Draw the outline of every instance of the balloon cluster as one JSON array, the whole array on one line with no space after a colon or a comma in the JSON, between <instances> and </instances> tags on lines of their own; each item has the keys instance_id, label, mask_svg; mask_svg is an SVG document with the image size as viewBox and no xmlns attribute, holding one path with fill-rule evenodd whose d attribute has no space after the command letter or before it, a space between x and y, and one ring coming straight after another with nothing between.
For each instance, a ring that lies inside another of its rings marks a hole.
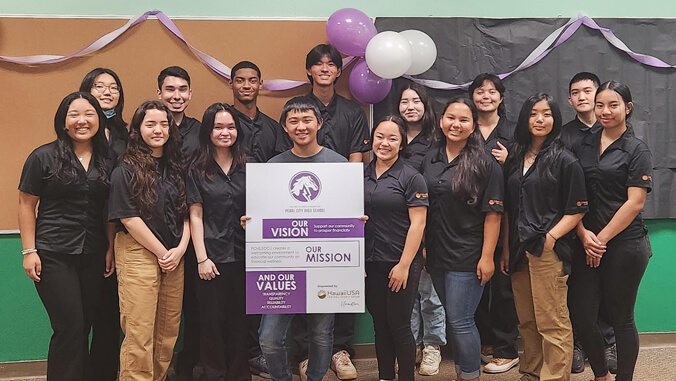
<instances>
[{"instance_id":1,"label":"balloon cluster","mask_svg":"<svg viewBox=\"0 0 676 381\"><path fill-rule=\"evenodd\" d=\"M327 21L326 32L330 43L336 47L343 54L361 57L353 68L349 78L350 89L353 96L360 102L373 104L379 102L385 98L391 89L393 79L405 74L414 75L420 74L426 71L434 64L437 54L436 44L427 34L417 30L408 30L400 32L387 31L379 33L370 18L361 11L351 8L344 8L333 13Z\"/></svg>"}]
</instances>

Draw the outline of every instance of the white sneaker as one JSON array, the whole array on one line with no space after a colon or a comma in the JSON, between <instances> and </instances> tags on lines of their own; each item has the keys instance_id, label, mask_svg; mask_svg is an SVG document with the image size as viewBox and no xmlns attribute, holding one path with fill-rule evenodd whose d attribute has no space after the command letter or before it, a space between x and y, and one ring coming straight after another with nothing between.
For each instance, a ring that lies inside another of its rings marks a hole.
<instances>
[{"instance_id":1,"label":"white sneaker","mask_svg":"<svg viewBox=\"0 0 676 381\"><path fill-rule=\"evenodd\" d=\"M518 357L514 359L497 358L493 358L489 363L485 365L483 369L485 373L491 373L493 374L506 372L519 364L519 359Z\"/></svg>"},{"instance_id":2,"label":"white sneaker","mask_svg":"<svg viewBox=\"0 0 676 381\"><path fill-rule=\"evenodd\" d=\"M357 378L357 373L356 369L352 363L348 351L342 350L333 355L331 363L331 369L335 372L338 379L343 380L351 380Z\"/></svg>"},{"instance_id":3,"label":"white sneaker","mask_svg":"<svg viewBox=\"0 0 676 381\"><path fill-rule=\"evenodd\" d=\"M441 354L439 346L434 346L428 345L423 349L422 360L420 365L419 374L427 376L435 375L439 373L439 366L441 362Z\"/></svg>"}]
</instances>

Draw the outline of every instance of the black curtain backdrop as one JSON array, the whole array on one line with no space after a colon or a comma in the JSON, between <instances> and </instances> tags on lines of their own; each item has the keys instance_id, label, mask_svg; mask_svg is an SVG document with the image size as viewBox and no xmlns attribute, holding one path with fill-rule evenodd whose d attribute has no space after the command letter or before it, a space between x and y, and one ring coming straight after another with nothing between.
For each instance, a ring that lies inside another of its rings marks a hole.
<instances>
[{"instance_id":1,"label":"black curtain backdrop","mask_svg":"<svg viewBox=\"0 0 676 381\"><path fill-rule=\"evenodd\" d=\"M508 120L516 121L519 109L527 97L536 92L545 92L555 96L561 107L565 124L576 114L567 101L569 81L576 72L587 71L597 74L603 82L613 79L630 86L635 107L630 123L636 135L648 144L652 152L654 169L654 187L647 200L643 216L650 218L675 218L676 213L676 132L673 125L676 118L676 70L649 67L638 62L608 43L600 33L582 25L570 39L555 49L538 63L505 79L506 92L504 101ZM475 76L483 72L504 73L514 69L551 33L566 23L569 19L491 19L469 18L376 18L377 31L417 29L427 33L435 42L439 54L433 68L417 77L457 84L471 82ZM608 28L634 52L651 55L671 64L676 63L676 45L674 41L675 19L595 19L599 26ZM408 80L400 78L395 81L388 97L374 106L374 120L398 111L396 98L401 88ZM435 111L439 112L448 99L466 90L443 91L429 90L435 102Z\"/></svg>"}]
</instances>

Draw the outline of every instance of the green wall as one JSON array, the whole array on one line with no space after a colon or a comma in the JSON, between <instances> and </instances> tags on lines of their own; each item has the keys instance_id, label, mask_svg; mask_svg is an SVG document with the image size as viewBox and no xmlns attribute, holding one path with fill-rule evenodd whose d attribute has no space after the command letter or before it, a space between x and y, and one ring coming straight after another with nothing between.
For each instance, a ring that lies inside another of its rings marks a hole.
<instances>
[{"instance_id":1,"label":"green wall","mask_svg":"<svg viewBox=\"0 0 676 381\"><path fill-rule=\"evenodd\" d=\"M296 17L300 18L327 17L337 9L348 7L360 9L371 17L388 16L425 17L429 16L442 17L572 17L581 11L592 17L667 17L675 15L676 6L672 0L655 0L638 3L626 0L619 0L608 3L600 1L578 0L561 1L555 3L539 0L519 0L482 2L472 1L424 0L419 1L381 0L364 1L350 0L337 1L277 0L230 1L208 0L187 1L183 0L121 0L105 2L95 1L67 0L54 1L36 0L23 1L17 0L5 0L0 3L0 14L25 15L104 16L115 15L132 15L154 9L161 10L170 16L230 18L283 18Z\"/></svg>"},{"instance_id":2,"label":"green wall","mask_svg":"<svg viewBox=\"0 0 676 381\"><path fill-rule=\"evenodd\" d=\"M16 235L0 236L0 309L0 362L24 360L45 359L51 331L46 313L38 297L33 284L23 273L20 238ZM640 332L676 332L676 300L670 291L676 290L676 279L673 275L673 271L676 267L676 256L672 255L674 242L676 242L676 220L652 220L648 222L654 256L643 279L636 308L636 322ZM365 314L358 317L355 341L359 343L373 343L372 324L369 315Z\"/></svg>"}]
</instances>

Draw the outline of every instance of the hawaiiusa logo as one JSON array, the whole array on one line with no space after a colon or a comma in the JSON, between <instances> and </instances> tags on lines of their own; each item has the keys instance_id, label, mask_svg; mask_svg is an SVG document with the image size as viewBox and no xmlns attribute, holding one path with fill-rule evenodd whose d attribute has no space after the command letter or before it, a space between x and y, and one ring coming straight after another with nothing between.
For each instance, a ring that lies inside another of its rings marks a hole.
<instances>
[{"instance_id":1,"label":"hawaiiusa logo","mask_svg":"<svg viewBox=\"0 0 676 381\"><path fill-rule=\"evenodd\" d=\"M292 197L297 200L303 202L309 202L317 198L321 192L321 183L318 177L314 173L307 171L303 171L294 175L291 179L289 185L289 190Z\"/></svg>"}]
</instances>

